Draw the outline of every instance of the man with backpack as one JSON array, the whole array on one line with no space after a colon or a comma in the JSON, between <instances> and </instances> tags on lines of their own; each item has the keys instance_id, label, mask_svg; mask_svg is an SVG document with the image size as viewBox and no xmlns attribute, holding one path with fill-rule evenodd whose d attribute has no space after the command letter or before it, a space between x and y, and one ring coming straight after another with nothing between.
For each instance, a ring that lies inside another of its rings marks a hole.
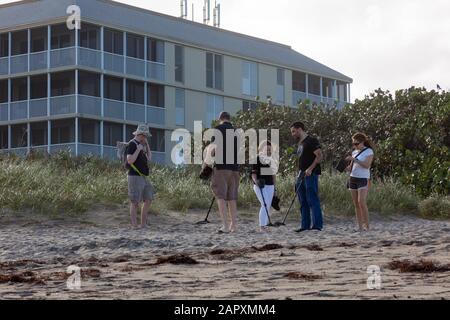
<instances>
[{"instance_id":1,"label":"man with backpack","mask_svg":"<svg viewBox=\"0 0 450 320\"><path fill-rule=\"evenodd\" d=\"M135 136L128 144L126 151L126 166L129 171L128 174L128 193L131 204L130 211L132 227L134 228L138 228L137 215L141 202L143 205L141 212L141 228L146 228L147 226L148 212L152 201L153 201L155 193L154 188L148 179L150 171L149 168L149 162L151 161L152 155L148 141L148 139L151 135L148 126L144 125L140 125L137 130L132 134Z\"/></svg>"}]
</instances>

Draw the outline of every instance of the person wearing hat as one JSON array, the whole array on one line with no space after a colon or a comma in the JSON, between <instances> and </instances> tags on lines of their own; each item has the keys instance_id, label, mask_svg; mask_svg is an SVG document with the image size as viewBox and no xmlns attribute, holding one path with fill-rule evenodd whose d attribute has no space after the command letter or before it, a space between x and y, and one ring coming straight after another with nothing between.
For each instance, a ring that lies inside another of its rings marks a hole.
<instances>
[{"instance_id":1,"label":"person wearing hat","mask_svg":"<svg viewBox=\"0 0 450 320\"><path fill-rule=\"evenodd\" d=\"M149 167L149 163L152 159L152 155L148 141L151 136L148 125L140 125L133 134L135 136L129 143L127 150L127 161L129 170L128 175L128 192L131 205L130 210L131 220L133 228L138 228L137 215L140 206L143 202L143 206L141 212L141 228L147 228L148 213L151 203L154 199L155 192L153 187L148 178L150 172Z\"/></svg>"}]
</instances>

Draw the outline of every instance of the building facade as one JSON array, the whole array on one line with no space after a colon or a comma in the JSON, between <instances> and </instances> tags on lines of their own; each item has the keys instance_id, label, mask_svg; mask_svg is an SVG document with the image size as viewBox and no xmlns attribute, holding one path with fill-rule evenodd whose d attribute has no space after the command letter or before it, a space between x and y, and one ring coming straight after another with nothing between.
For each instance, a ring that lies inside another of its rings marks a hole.
<instances>
[{"instance_id":1,"label":"building facade","mask_svg":"<svg viewBox=\"0 0 450 320\"><path fill-rule=\"evenodd\" d=\"M152 129L151 145L156 163L169 164L172 146L171 132L179 127L193 131L194 121L202 121L207 128L222 110L234 113L256 107L255 97L272 97L273 104L293 106L303 101L341 106L350 101L350 86L352 79L294 51L288 46L200 24L107 0L28 0L0 6L0 152L29 153L32 149L51 153L66 149L77 155L91 154L112 159L116 157L116 142L129 140L138 123L147 123ZM81 10L81 29L68 29L67 24L67 7L77 4Z\"/></svg>"}]
</instances>

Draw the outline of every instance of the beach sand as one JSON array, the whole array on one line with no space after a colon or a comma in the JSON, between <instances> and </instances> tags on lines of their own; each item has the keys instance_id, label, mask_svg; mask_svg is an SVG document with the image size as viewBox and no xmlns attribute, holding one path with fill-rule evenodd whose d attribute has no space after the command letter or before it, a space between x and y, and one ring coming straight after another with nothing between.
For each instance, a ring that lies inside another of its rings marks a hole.
<instances>
[{"instance_id":1,"label":"beach sand","mask_svg":"<svg viewBox=\"0 0 450 320\"><path fill-rule=\"evenodd\" d=\"M239 218L240 228L236 234L218 235L219 221L217 212L212 213L211 224L198 226L193 223L204 219L204 211L194 211L184 214L174 212L150 217L150 228L143 230L130 230L126 208L96 208L86 214L62 218L31 214L3 213L0 217L0 299L244 299L450 299L450 272L402 272L388 268L390 261L408 259L416 263L422 259L432 260L441 265L450 264L450 221L427 221L415 217L399 216L387 218L372 216L372 230L364 234L355 231L354 221L348 217L327 217L325 231L295 234L296 217L292 216L286 227L271 229L271 233L261 234L257 232L257 213L241 214ZM66 285L67 269L71 264L81 268L81 290L69 290ZM367 289L368 268L371 264L381 268L381 290ZM185 256L172 257L174 264L161 258L181 255ZM273 216L274 222L282 219L281 213Z\"/></svg>"}]
</instances>

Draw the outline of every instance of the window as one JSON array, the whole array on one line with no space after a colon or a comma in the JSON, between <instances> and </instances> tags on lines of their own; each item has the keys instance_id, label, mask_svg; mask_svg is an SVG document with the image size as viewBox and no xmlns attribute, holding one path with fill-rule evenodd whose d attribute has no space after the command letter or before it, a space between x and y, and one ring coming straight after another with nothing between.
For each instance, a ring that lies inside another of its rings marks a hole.
<instances>
[{"instance_id":1,"label":"window","mask_svg":"<svg viewBox=\"0 0 450 320\"><path fill-rule=\"evenodd\" d=\"M126 133L125 131L126 137L126 141L131 141L134 137L133 133L136 131L136 126L126 125Z\"/></svg>"},{"instance_id":2,"label":"window","mask_svg":"<svg viewBox=\"0 0 450 320\"><path fill-rule=\"evenodd\" d=\"M8 127L6 126L1 126L0 129L0 149L8 149Z\"/></svg>"},{"instance_id":3,"label":"window","mask_svg":"<svg viewBox=\"0 0 450 320\"><path fill-rule=\"evenodd\" d=\"M0 34L0 57L5 57L9 56L9 37L8 33L4 33L6 34Z\"/></svg>"},{"instance_id":4,"label":"window","mask_svg":"<svg viewBox=\"0 0 450 320\"><path fill-rule=\"evenodd\" d=\"M330 79L324 78L323 79L323 95L324 97L333 98L333 89L334 81Z\"/></svg>"},{"instance_id":5,"label":"window","mask_svg":"<svg viewBox=\"0 0 450 320\"><path fill-rule=\"evenodd\" d=\"M165 106L165 87L162 85L155 84L149 83L148 86L148 95L147 99L148 99L147 105L152 106L164 108Z\"/></svg>"},{"instance_id":6,"label":"window","mask_svg":"<svg viewBox=\"0 0 450 320\"><path fill-rule=\"evenodd\" d=\"M179 126L184 126L185 124L185 90L181 89L176 89L175 96L176 117L176 125Z\"/></svg>"},{"instance_id":7,"label":"window","mask_svg":"<svg viewBox=\"0 0 450 320\"><path fill-rule=\"evenodd\" d=\"M258 94L258 70L257 72L258 67L256 63L250 62L245 62L245 60L242 64L242 93L245 95L256 97Z\"/></svg>"},{"instance_id":8,"label":"window","mask_svg":"<svg viewBox=\"0 0 450 320\"><path fill-rule=\"evenodd\" d=\"M180 82L184 82L184 48L181 46L175 46L175 81Z\"/></svg>"},{"instance_id":9,"label":"window","mask_svg":"<svg viewBox=\"0 0 450 320\"><path fill-rule=\"evenodd\" d=\"M16 101L23 101L28 99L28 93L27 82L28 82L26 77L22 78L11 79L11 101L15 102Z\"/></svg>"},{"instance_id":10,"label":"window","mask_svg":"<svg viewBox=\"0 0 450 320\"><path fill-rule=\"evenodd\" d=\"M165 132L164 130L154 129L150 129L150 132L152 136L149 141L151 150L157 152L165 152Z\"/></svg>"},{"instance_id":11,"label":"window","mask_svg":"<svg viewBox=\"0 0 450 320\"><path fill-rule=\"evenodd\" d=\"M243 111L245 112L249 111L253 111L257 109L258 105L258 103L254 101L243 101Z\"/></svg>"},{"instance_id":12,"label":"window","mask_svg":"<svg viewBox=\"0 0 450 320\"><path fill-rule=\"evenodd\" d=\"M221 96L208 95L207 98L207 114L206 125L211 127L212 121L217 120L220 114L224 109L224 98Z\"/></svg>"},{"instance_id":13,"label":"window","mask_svg":"<svg viewBox=\"0 0 450 320\"><path fill-rule=\"evenodd\" d=\"M100 97L100 74L93 73L81 71L79 71L78 78L78 93L82 95L92 96L96 97Z\"/></svg>"},{"instance_id":14,"label":"window","mask_svg":"<svg viewBox=\"0 0 450 320\"><path fill-rule=\"evenodd\" d=\"M211 53L206 53L206 86L209 88L215 88L213 89L223 90L223 56Z\"/></svg>"},{"instance_id":15,"label":"window","mask_svg":"<svg viewBox=\"0 0 450 320\"><path fill-rule=\"evenodd\" d=\"M40 27L42 28L31 29L31 52L39 52L46 51L48 46L48 28L46 27Z\"/></svg>"},{"instance_id":16,"label":"window","mask_svg":"<svg viewBox=\"0 0 450 320\"><path fill-rule=\"evenodd\" d=\"M293 71L292 76L292 90L296 91L305 92L306 92L306 74L301 72Z\"/></svg>"},{"instance_id":17,"label":"window","mask_svg":"<svg viewBox=\"0 0 450 320\"><path fill-rule=\"evenodd\" d=\"M52 144L56 144L75 143L75 119L68 119L66 120L60 120L52 121L51 126L51 140Z\"/></svg>"},{"instance_id":18,"label":"window","mask_svg":"<svg viewBox=\"0 0 450 320\"><path fill-rule=\"evenodd\" d=\"M31 137L31 146L33 147L47 145L48 143L48 122L39 122L37 123L31 123L30 125Z\"/></svg>"},{"instance_id":19,"label":"window","mask_svg":"<svg viewBox=\"0 0 450 320\"><path fill-rule=\"evenodd\" d=\"M144 37L132 34L127 34L127 56L130 57L141 59L143 60L144 58Z\"/></svg>"},{"instance_id":20,"label":"window","mask_svg":"<svg viewBox=\"0 0 450 320\"><path fill-rule=\"evenodd\" d=\"M8 101L8 80L0 80L0 104L3 103L7 103Z\"/></svg>"},{"instance_id":21,"label":"window","mask_svg":"<svg viewBox=\"0 0 450 320\"><path fill-rule=\"evenodd\" d=\"M19 31L11 33L11 47L12 53L11 51L12 56L16 55L27 54L28 52L28 32L29 31L25 30L23 31Z\"/></svg>"},{"instance_id":22,"label":"window","mask_svg":"<svg viewBox=\"0 0 450 320\"><path fill-rule=\"evenodd\" d=\"M14 148L20 148L27 147L28 142L28 134L27 125L25 124L20 124L18 125L12 125L11 128L11 147Z\"/></svg>"},{"instance_id":23,"label":"window","mask_svg":"<svg viewBox=\"0 0 450 320\"><path fill-rule=\"evenodd\" d=\"M115 147L117 143L118 142L123 140L123 125L121 124L116 123L104 122L103 137L104 142L103 140L105 146L111 146Z\"/></svg>"},{"instance_id":24,"label":"window","mask_svg":"<svg viewBox=\"0 0 450 320\"><path fill-rule=\"evenodd\" d=\"M118 31L110 29L104 29L104 51L109 52L114 54L123 55L124 48L123 37L123 32Z\"/></svg>"},{"instance_id":25,"label":"window","mask_svg":"<svg viewBox=\"0 0 450 320\"><path fill-rule=\"evenodd\" d=\"M79 135L79 142L88 144L99 145L100 143L100 122L95 120L83 119L79 119L78 121Z\"/></svg>"},{"instance_id":26,"label":"window","mask_svg":"<svg viewBox=\"0 0 450 320\"><path fill-rule=\"evenodd\" d=\"M96 50L100 50L100 27L91 24L85 23L83 23L81 29L80 31L79 29L79 46Z\"/></svg>"},{"instance_id":27,"label":"window","mask_svg":"<svg viewBox=\"0 0 450 320\"><path fill-rule=\"evenodd\" d=\"M147 60L153 62L164 63L165 59L165 53L164 42L159 40L148 38L147 41Z\"/></svg>"},{"instance_id":28,"label":"window","mask_svg":"<svg viewBox=\"0 0 450 320\"><path fill-rule=\"evenodd\" d=\"M284 69L277 69L277 102L280 103L284 103L285 101L285 73Z\"/></svg>"},{"instance_id":29,"label":"window","mask_svg":"<svg viewBox=\"0 0 450 320\"><path fill-rule=\"evenodd\" d=\"M68 72L63 72L51 74L51 95L52 97L56 96L60 96L69 95L75 94L75 71L70 71Z\"/></svg>"},{"instance_id":30,"label":"window","mask_svg":"<svg viewBox=\"0 0 450 320\"><path fill-rule=\"evenodd\" d=\"M144 93L144 82L135 81L129 80L127 80L127 102L139 104L145 104Z\"/></svg>"},{"instance_id":31,"label":"window","mask_svg":"<svg viewBox=\"0 0 450 320\"><path fill-rule=\"evenodd\" d=\"M104 97L107 99L115 100L119 101L123 101L123 79L109 76L105 76L104 79Z\"/></svg>"},{"instance_id":32,"label":"window","mask_svg":"<svg viewBox=\"0 0 450 320\"><path fill-rule=\"evenodd\" d=\"M46 98L47 96L47 89L48 85L47 76L46 74L42 75L39 75L30 77L30 92L31 96L30 99L37 99Z\"/></svg>"},{"instance_id":33,"label":"window","mask_svg":"<svg viewBox=\"0 0 450 320\"><path fill-rule=\"evenodd\" d=\"M64 48L71 47L75 46L75 35L74 30L70 30L68 29L66 24L64 23L65 24L55 25L51 26L51 48L54 49L59 49Z\"/></svg>"},{"instance_id":34,"label":"window","mask_svg":"<svg viewBox=\"0 0 450 320\"><path fill-rule=\"evenodd\" d=\"M320 96L321 92L321 81L319 76L311 75L309 75L308 78L309 79L308 84L309 82L308 89L309 93L315 95Z\"/></svg>"}]
</instances>

